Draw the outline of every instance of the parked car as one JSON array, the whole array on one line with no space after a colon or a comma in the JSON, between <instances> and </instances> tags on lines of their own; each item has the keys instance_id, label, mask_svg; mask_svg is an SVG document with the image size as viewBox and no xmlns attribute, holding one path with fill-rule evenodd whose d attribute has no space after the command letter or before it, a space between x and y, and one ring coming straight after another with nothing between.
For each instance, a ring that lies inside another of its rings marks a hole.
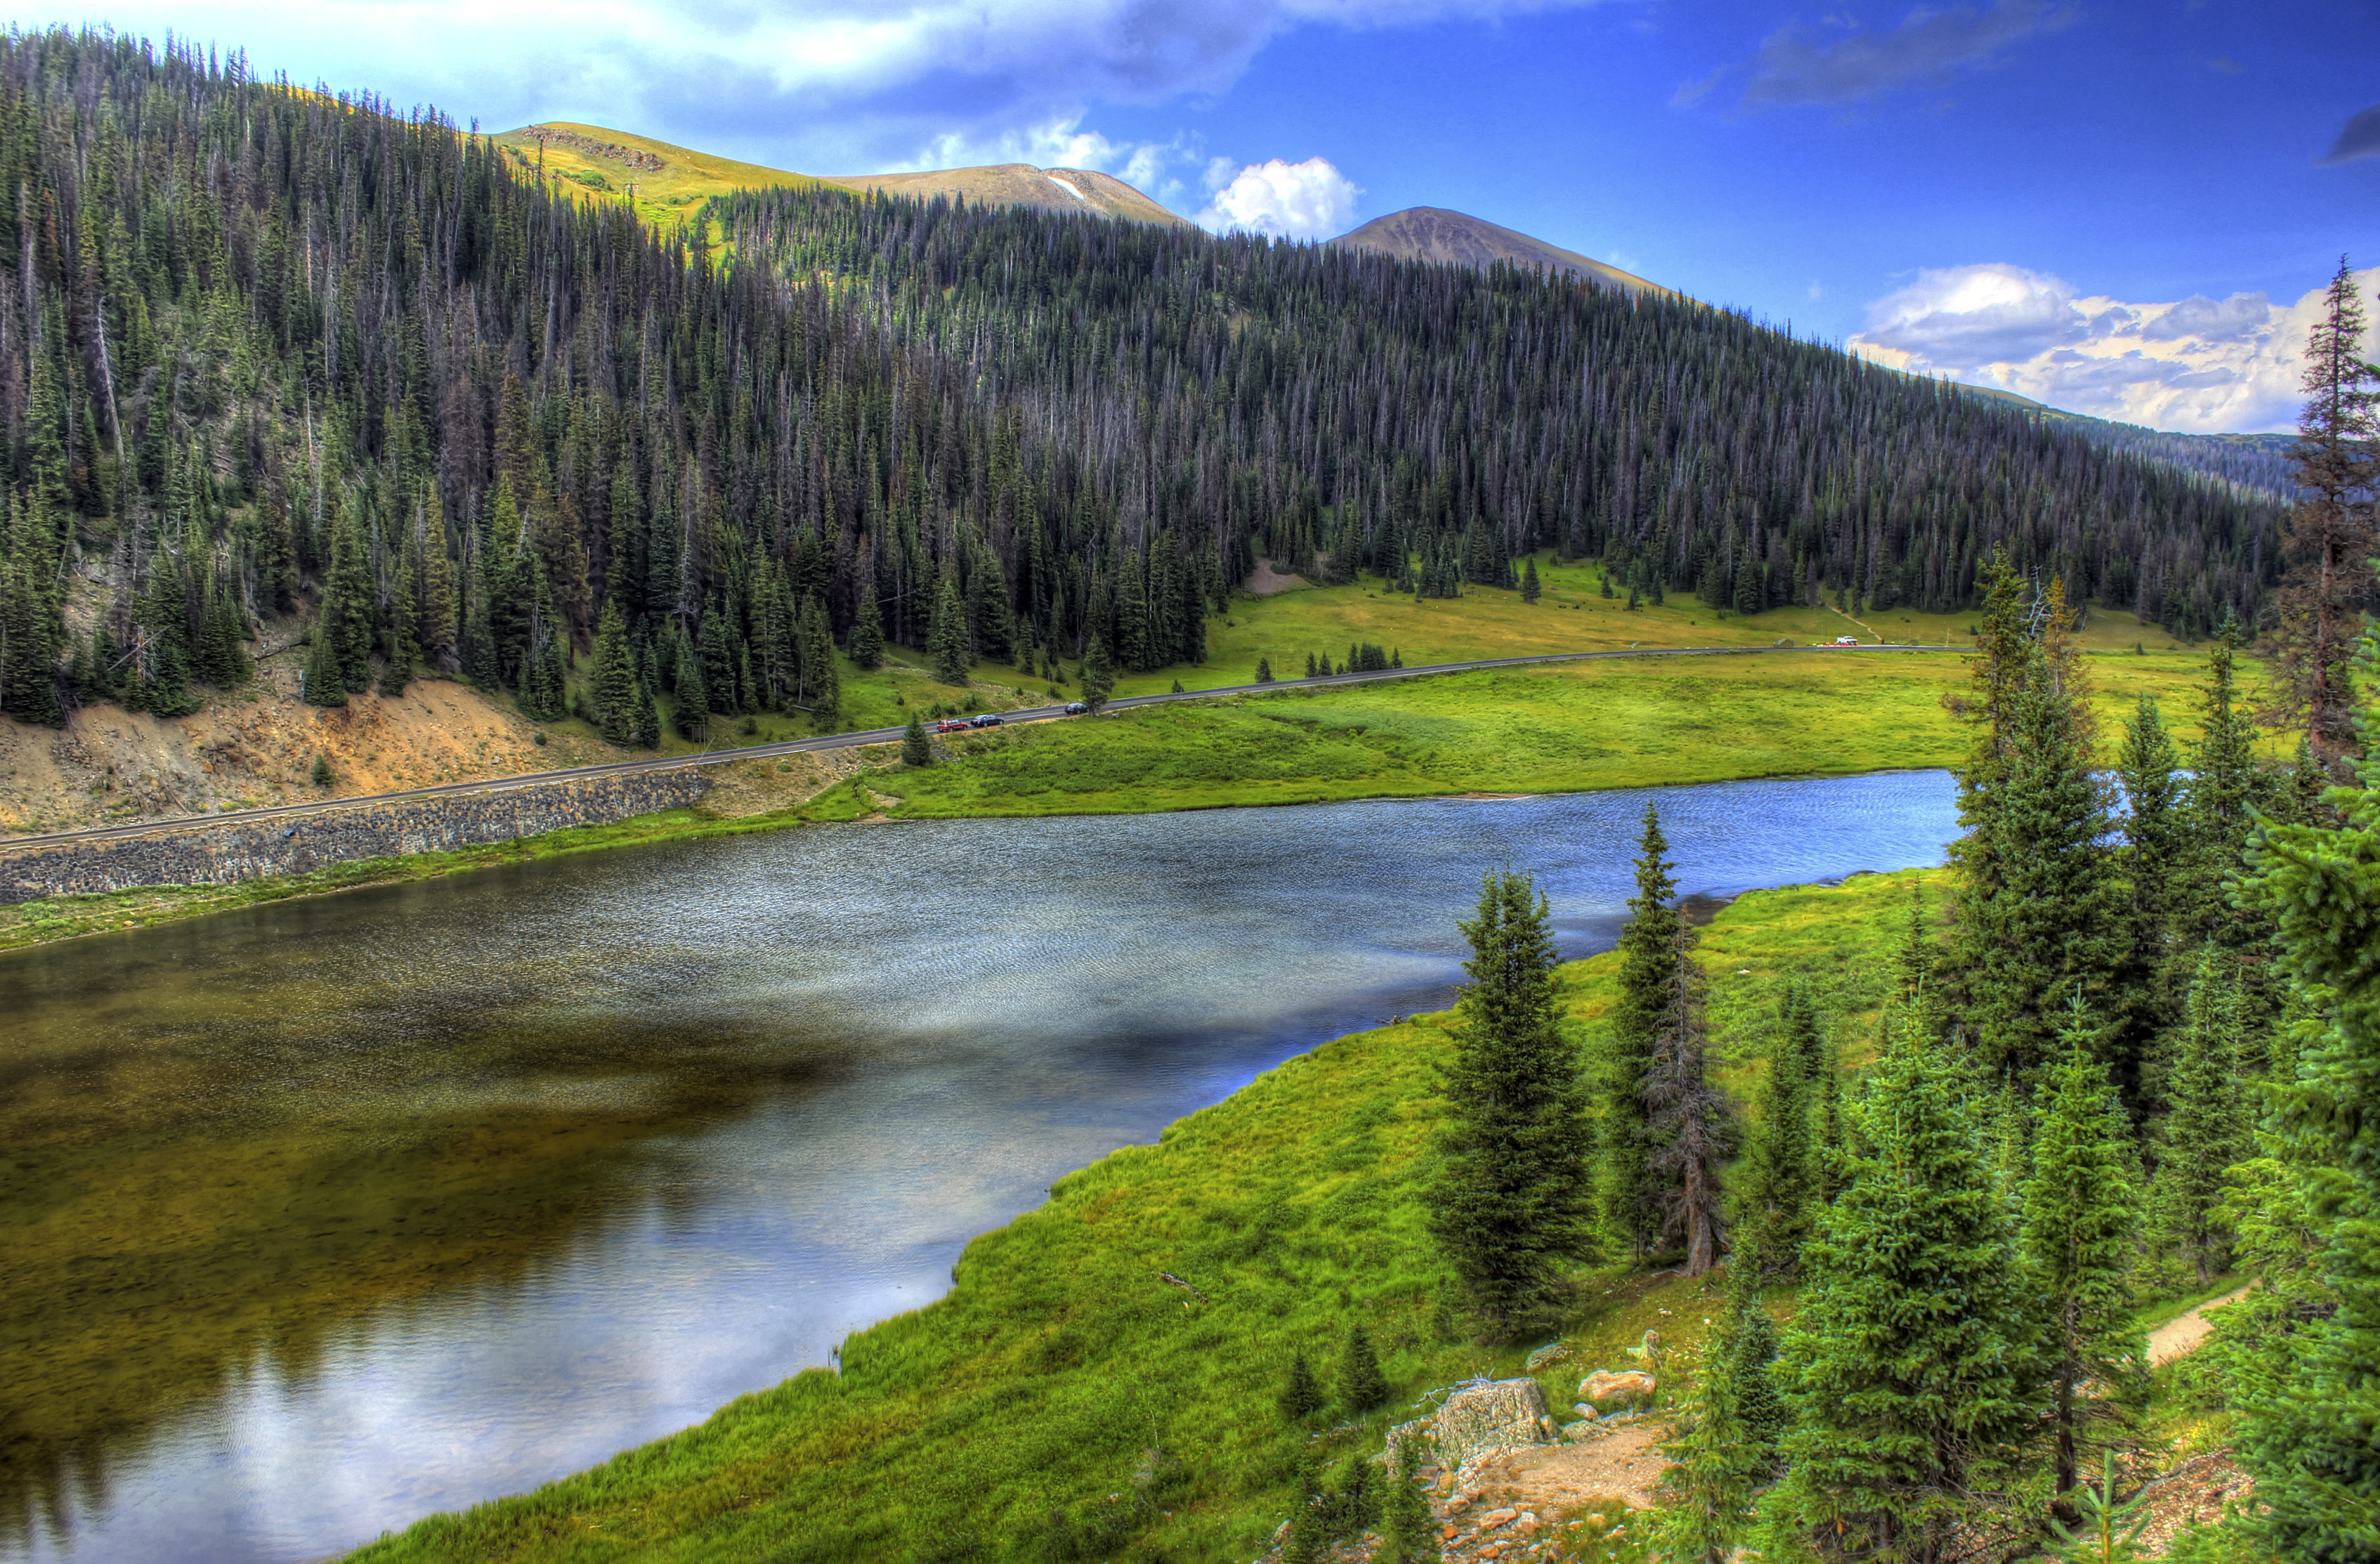
<instances>
[{"instance_id":1,"label":"parked car","mask_svg":"<svg viewBox=\"0 0 2380 1564\"><path fill-rule=\"evenodd\" d=\"M1080 702L1072 702L1064 709L1065 715L1087 715L1087 703Z\"/></svg>"},{"instance_id":2,"label":"parked car","mask_svg":"<svg viewBox=\"0 0 2380 1564\"><path fill-rule=\"evenodd\" d=\"M969 723L963 719L945 719L937 722L934 727L935 733L945 733L963 732L968 730Z\"/></svg>"},{"instance_id":3,"label":"parked car","mask_svg":"<svg viewBox=\"0 0 2380 1564\"><path fill-rule=\"evenodd\" d=\"M978 728L1001 726L1002 719L999 714L984 713L976 715L970 719L969 726Z\"/></svg>"}]
</instances>

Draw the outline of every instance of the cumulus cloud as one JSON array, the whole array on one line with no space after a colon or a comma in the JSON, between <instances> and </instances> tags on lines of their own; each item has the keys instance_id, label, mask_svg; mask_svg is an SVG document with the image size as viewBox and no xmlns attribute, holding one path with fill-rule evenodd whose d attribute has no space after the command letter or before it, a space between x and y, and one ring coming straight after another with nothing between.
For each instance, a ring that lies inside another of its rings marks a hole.
<instances>
[{"instance_id":1,"label":"cumulus cloud","mask_svg":"<svg viewBox=\"0 0 2380 1564\"><path fill-rule=\"evenodd\" d=\"M118 29L246 45L258 70L386 94L401 104L429 103L496 129L541 119L589 120L803 171L848 174L917 165L954 146L962 154L1076 125L1098 102L1148 104L1228 88L1271 39L1303 23L1371 29L1454 18L1484 19L1595 0L743 0L726 7L693 0L586 0L559 26L551 7L493 7L467 0L124 0L108 13ZM1073 154L1076 165L1128 164L1138 147Z\"/></svg>"},{"instance_id":2,"label":"cumulus cloud","mask_svg":"<svg viewBox=\"0 0 2380 1564\"><path fill-rule=\"evenodd\" d=\"M1318 156L1293 165L1279 158L1241 168L1235 176L1215 187L1208 205L1196 215L1196 222L1216 233L1236 230L1284 238L1318 239L1332 237L1353 226L1358 188L1330 162Z\"/></svg>"},{"instance_id":3,"label":"cumulus cloud","mask_svg":"<svg viewBox=\"0 0 2380 1564\"><path fill-rule=\"evenodd\" d=\"M2072 19L2072 12L2042 0L1997 0L1985 11L1963 6L1942 10L1919 6L1888 33L1856 31L1829 42L1822 31L1791 23L1763 41L1743 95L1748 104L1845 104L1913 82L1944 80L1960 67L1988 63L2010 46L2028 37L2061 27Z\"/></svg>"},{"instance_id":4,"label":"cumulus cloud","mask_svg":"<svg viewBox=\"0 0 2380 1564\"><path fill-rule=\"evenodd\" d=\"M2326 165L2339 164L2380 153L2380 104L2375 104L2362 111L2350 118L2342 128L2332 149L2320 162Z\"/></svg>"},{"instance_id":5,"label":"cumulus cloud","mask_svg":"<svg viewBox=\"0 0 2380 1564\"><path fill-rule=\"evenodd\" d=\"M1896 368L2010 390L2061 409L2181 433L2260 432L2290 428L2297 415L2301 356L2309 330L2321 316L2325 288L2312 288L2291 306L2276 306L2263 294L2235 293L2221 301L2200 294L2171 303L2130 303L2104 296L2080 296L2063 279L2001 262L1924 271L1911 283L1868 306L1866 329L1849 339L1851 350ZM2377 268L2358 275L2367 292L2380 280ZM2380 351L2380 331L2366 350Z\"/></svg>"}]
</instances>

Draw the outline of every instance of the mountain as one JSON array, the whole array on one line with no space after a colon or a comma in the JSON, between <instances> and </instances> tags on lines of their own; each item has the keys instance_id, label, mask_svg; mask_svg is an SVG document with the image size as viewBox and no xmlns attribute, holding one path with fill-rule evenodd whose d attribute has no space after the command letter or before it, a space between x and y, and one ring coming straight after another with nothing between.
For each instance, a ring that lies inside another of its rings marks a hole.
<instances>
[{"instance_id":1,"label":"mountain","mask_svg":"<svg viewBox=\"0 0 2380 1564\"><path fill-rule=\"evenodd\" d=\"M1022 164L907 173L818 177L733 160L618 130L571 122L546 122L492 137L520 170L570 182L583 195L630 194L646 218L670 220L702 201L738 189L834 187L856 192L870 190L928 202L940 195L977 205L1013 207L1050 213L1082 213L1163 225L1184 225L1184 219L1130 185L1107 174L1085 169L1043 169Z\"/></svg>"},{"instance_id":2,"label":"mountain","mask_svg":"<svg viewBox=\"0 0 2380 1564\"><path fill-rule=\"evenodd\" d=\"M1332 245L1373 251L1408 260L1468 266L1484 270L1500 261L1581 277L1630 291L1677 297L1674 291L1591 258L1465 214L1434 207L1415 207L1381 217L1327 242Z\"/></svg>"},{"instance_id":3,"label":"mountain","mask_svg":"<svg viewBox=\"0 0 2380 1564\"><path fill-rule=\"evenodd\" d=\"M1085 169L1038 168L1024 163L990 166L897 174L826 177L823 182L855 191L872 190L928 202L938 196L965 200L969 204L1006 207L1057 214L1087 213L1158 225L1186 226L1186 219L1168 210L1134 187L1108 174Z\"/></svg>"}]
</instances>

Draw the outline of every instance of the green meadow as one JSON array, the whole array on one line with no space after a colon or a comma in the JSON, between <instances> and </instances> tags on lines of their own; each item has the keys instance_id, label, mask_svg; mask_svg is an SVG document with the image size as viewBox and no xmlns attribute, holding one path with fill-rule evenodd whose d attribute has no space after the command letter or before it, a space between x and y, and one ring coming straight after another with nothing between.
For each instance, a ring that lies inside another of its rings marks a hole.
<instances>
[{"instance_id":1,"label":"green meadow","mask_svg":"<svg viewBox=\"0 0 2380 1564\"><path fill-rule=\"evenodd\" d=\"M1288 1513L1294 1460L1307 1438L1335 1475L1369 1456L1423 1392L1475 1375L1514 1375L1529 1346L1481 1347L1451 1310L1422 1210L1441 1103L1431 1094L1452 1018L1441 1013L1347 1036L1285 1063L1232 1096L1060 1181L1044 1205L968 1245L947 1298L851 1337L839 1375L819 1369L734 1402L697 1427L528 1494L430 1519L353 1556L367 1562L680 1560L1246 1559ZM1884 960L1913 883L1941 895L1939 873L1915 872L1745 895L1703 931L1715 1032L1732 1085L1748 1091L1787 969L1815 978L1848 1058L1865 1054ZM1690 1365L1717 1284L1581 1271L1560 1334L1572 1357L1543 1375L1552 1405L1567 1406L1583 1368L1622 1362L1620 1350L1655 1321ZM1293 1351L1306 1351L1330 1389L1346 1331L1360 1323L1378 1344L1393 1393L1386 1409L1355 1415L1334 1404L1305 1428L1287 1425L1273 1403ZM1568 1031L1584 1047L1612 998L1619 958L1608 954L1561 969Z\"/></svg>"}]
</instances>

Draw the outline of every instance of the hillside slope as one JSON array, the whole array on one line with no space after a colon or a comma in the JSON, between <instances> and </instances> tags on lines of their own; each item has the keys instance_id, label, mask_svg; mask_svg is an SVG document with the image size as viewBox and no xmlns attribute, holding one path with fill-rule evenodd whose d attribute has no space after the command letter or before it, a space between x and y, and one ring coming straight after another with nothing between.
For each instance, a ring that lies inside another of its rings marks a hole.
<instances>
[{"instance_id":1,"label":"hillside slope","mask_svg":"<svg viewBox=\"0 0 2380 1564\"><path fill-rule=\"evenodd\" d=\"M1499 262L1540 267L1555 274L1577 276L1628 291L1680 297L1672 290L1604 263L1463 213L1431 207L1416 207L1383 216L1327 242L1331 245L1377 252L1402 259L1485 269Z\"/></svg>"},{"instance_id":2,"label":"hillside slope","mask_svg":"<svg viewBox=\"0 0 2380 1564\"><path fill-rule=\"evenodd\" d=\"M823 182L856 191L876 190L892 195L927 201L939 197L964 198L969 204L1008 207L1061 214L1089 214L1165 226L1187 226L1187 221L1123 180L1093 169L1038 168L1025 163L979 167L894 174L823 177Z\"/></svg>"}]
</instances>

